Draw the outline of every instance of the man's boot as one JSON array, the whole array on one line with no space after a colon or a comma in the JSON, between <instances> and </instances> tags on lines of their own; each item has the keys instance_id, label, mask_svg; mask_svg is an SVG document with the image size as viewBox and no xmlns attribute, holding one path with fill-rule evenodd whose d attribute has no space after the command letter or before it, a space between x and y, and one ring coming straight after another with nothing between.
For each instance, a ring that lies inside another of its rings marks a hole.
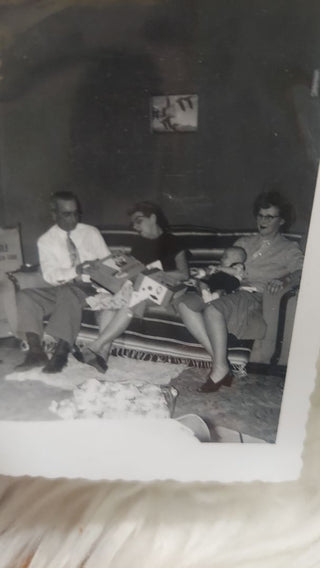
<instances>
[{"instance_id":1,"label":"man's boot","mask_svg":"<svg viewBox=\"0 0 320 568\"><path fill-rule=\"evenodd\" d=\"M26 371L32 368L44 366L48 362L48 358L43 349L41 343L40 337L38 334L31 332L26 332L26 339L29 346L29 349L23 362L15 367L19 371Z\"/></svg>"},{"instance_id":2,"label":"man's boot","mask_svg":"<svg viewBox=\"0 0 320 568\"><path fill-rule=\"evenodd\" d=\"M50 359L42 370L42 372L52 374L61 372L63 368L67 365L69 350L70 352L70 347L68 343L60 338L57 343L55 347L54 352L51 359Z\"/></svg>"}]
</instances>

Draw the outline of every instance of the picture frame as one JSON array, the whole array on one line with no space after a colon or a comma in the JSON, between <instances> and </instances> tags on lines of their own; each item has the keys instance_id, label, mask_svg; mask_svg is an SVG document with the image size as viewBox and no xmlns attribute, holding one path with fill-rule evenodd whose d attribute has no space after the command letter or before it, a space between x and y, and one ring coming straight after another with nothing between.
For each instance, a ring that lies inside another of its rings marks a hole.
<instances>
[{"instance_id":1,"label":"picture frame","mask_svg":"<svg viewBox=\"0 0 320 568\"><path fill-rule=\"evenodd\" d=\"M183 94L181 95L165 95L153 96L151 102L151 130L154 132L192 132L197 130L198 122L198 96L193 94Z\"/></svg>"}]
</instances>

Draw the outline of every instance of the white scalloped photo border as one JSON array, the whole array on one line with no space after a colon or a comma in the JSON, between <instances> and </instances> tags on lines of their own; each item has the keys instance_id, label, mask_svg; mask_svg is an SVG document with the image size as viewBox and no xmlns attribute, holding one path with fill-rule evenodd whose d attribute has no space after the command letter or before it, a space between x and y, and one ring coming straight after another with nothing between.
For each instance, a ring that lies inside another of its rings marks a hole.
<instances>
[{"instance_id":1,"label":"white scalloped photo border","mask_svg":"<svg viewBox=\"0 0 320 568\"><path fill-rule=\"evenodd\" d=\"M311 396L314 389L317 372L316 368L319 351L320 323L320 257L319 253L320 233L320 176L318 175L304 266L296 313L276 444L201 443L186 430L184 426L171 419L161 420L130 419L126 420L88 420L37 422L0 421L0 473L15 476L27 475L34 476L99 479L117 479L146 481L172 479L183 481L210 481L229 482L258 480L275 482L298 479L303 463L302 455Z\"/></svg>"}]
</instances>

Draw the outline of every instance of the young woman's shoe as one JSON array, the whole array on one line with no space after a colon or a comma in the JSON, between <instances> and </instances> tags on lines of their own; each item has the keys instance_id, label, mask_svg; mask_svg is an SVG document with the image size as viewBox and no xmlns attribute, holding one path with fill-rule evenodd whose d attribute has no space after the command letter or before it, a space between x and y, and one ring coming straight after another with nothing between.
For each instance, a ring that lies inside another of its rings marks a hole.
<instances>
[{"instance_id":1,"label":"young woman's shoe","mask_svg":"<svg viewBox=\"0 0 320 568\"><path fill-rule=\"evenodd\" d=\"M222 386L230 387L232 383L233 379L233 374L229 370L224 377L219 381L218 382L214 382L208 377L206 382L200 387L199 386L198 392L205 393L217 392Z\"/></svg>"},{"instance_id":2,"label":"young woman's shoe","mask_svg":"<svg viewBox=\"0 0 320 568\"><path fill-rule=\"evenodd\" d=\"M103 357L97 354L96 353L93 357L87 360L86 363L87 364L94 367L96 370L103 374L107 372L108 366L106 362Z\"/></svg>"},{"instance_id":3,"label":"young woman's shoe","mask_svg":"<svg viewBox=\"0 0 320 568\"><path fill-rule=\"evenodd\" d=\"M87 364L92 366L102 374L106 373L107 369L108 369L108 365L104 358L100 355L86 346L86 347L83 351L84 362Z\"/></svg>"}]
</instances>

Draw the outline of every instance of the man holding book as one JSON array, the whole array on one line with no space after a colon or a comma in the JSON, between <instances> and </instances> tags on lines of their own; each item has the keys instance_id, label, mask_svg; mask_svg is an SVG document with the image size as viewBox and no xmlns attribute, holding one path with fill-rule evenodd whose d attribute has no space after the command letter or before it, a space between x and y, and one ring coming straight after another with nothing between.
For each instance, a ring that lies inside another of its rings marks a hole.
<instances>
[{"instance_id":1,"label":"man holding book","mask_svg":"<svg viewBox=\"0 0 320 568\"><path fill-rule=\"evenodd\" d=\"M50 373L60 372L67 363L68 355L73 346L80 329L83 308L87 297L95 293L95 289L90 280L90 268L98 260L109 256L110 252L101 234L95 227L79 222L80 212L80 207L77 197L70 191L60 191L52 195L51 202L51 212L55 224L38 239L38 247L41 272L46 283L46 287L22 290L17 293L18 325L18 332L25 334L29 349L24 361L17 369L22 370L43 366L43 372ZM43 317L49 317L46 332L57 340L52 358L49 361L42 347L43 323Z\"/></svg>"}]
</instances>

